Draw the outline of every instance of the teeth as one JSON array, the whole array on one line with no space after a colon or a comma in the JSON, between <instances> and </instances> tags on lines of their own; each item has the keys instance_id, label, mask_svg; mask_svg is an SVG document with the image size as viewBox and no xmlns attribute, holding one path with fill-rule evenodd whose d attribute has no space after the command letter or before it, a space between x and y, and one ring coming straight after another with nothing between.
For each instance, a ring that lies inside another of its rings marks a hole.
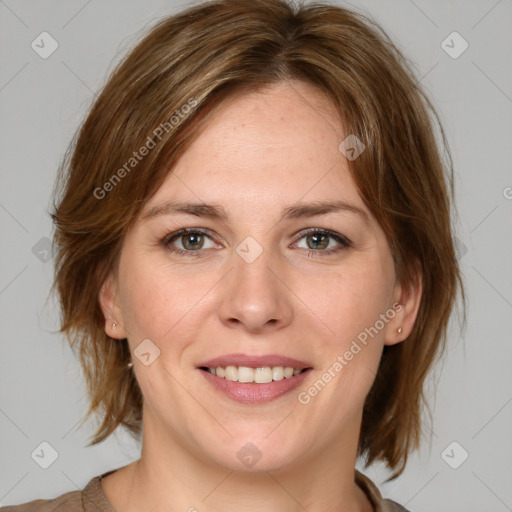
<instances>
[{"instance_id":1,"label":"teeth","mask_svg":"<svg viewBox=\"0 0 512 512\"><path fill-rule=\"evenodd\" d=\"M208 368L208 371L214 375L232 381L236 381L244 383L269 383L273 381L277 381L300 374L303 370L280 366L253 368L241 366L237 367L231 365L226 367Z\"/></svg>"},{"instance_id":2,"label":"teeth","mask_svg":"<svg viewBox=\"0 0 512 512\"><path fill-rule=\"evenodd\" d=\"M284 368L280 366L278 367L273 367L272 370L272 377L274 381L282 380L284 377Z\"/></svg>"},{"instance_id":3,"label":"teeth","mask_svg":"<svg viewBox=\"0 0 512 512\"><path fill-rule=\"evenodd\" d=\"M243 367L239 367L238 370L238 382L242 382L247 383L254 382L255 378L255 371L253 368ZM236 372L236 368L235 366L235 370Z\"/></svg>"},{"instance_id":4,"label":"teeth","mask_svg":"<svg viewBox=\"0 0 512 512\"><path fill-rule=\"evenodd\" d=\"M254 382L259 383L269 383L273 381L273 375L272 368L268 367L261 367L263 368L258 368L254 370Z\"/></svg>"}]
</instances>

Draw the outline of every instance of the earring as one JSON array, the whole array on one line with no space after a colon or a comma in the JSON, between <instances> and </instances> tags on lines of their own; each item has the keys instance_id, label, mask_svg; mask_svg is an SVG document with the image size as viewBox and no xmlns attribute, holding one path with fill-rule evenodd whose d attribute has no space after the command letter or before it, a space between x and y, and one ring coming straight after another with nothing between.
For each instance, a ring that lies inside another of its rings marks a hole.
<instances>
[{"instance_id":1,"label":"earring","mask_svg":"<svg viewBox=\"0 0 512 512\"><path fill-rule=\"evenodd\" d=\"M127 363L127 368L129 368L133 367L133 362L129 361L131 362Z\"/></svg>"},{"instance_id":2,"label":"earring","mask_svg":"<svg viewBox=\"0 0 512 512\"><path fill-rule=\"evenodd\" d=\"M112 324L112 328L115 328L117 324L118 323L114 322Z\"/></svg>"},{"instance_id":3,"label":"earring","mask_svg":"<svg viewBox=\"0 0 512 512\"><path fill-rule=\"evenodd\" d=\"M402 327L400 327L397 329L397 333L400 334L402 333Z\"/></svg>"}]
</instances>

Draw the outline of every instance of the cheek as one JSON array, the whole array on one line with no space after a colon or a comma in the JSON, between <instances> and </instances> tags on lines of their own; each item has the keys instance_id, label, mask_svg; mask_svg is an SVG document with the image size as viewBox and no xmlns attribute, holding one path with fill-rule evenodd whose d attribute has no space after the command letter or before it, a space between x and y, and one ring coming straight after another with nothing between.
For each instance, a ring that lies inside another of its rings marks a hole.
<instances>
[{"instance_id":1,"label":"cheek","mask_svg":"<svg viewBox=\"0 0 512 512\"><path fill-rule=\"evenodd\" d=\"M378 368L383 347L384 336L387 323L381 319L390 320L387 316L394 280L394 270L391 254L375 253L365 261L363 259L347 273L336 276L336 291L329 314L338 340L334 343L331 360L340 362L344 368L341 370L344 392L358 394L357 400L364 398L371 387Z\"/></svg>"},{"instance_id":2,"label":"cheek","mask_svg":"<svg viewBox=\"0 0 512 512\"><path fill-rule=\"evenodd\" d=\"M123 285L121 296L121 306L126 326L133 345L137 339L149 338L158 345L162 345L171 338L174 344L179 344L180 339L186 338L186 327L195 324L195 318L208 302L203 296L215 283L215 278L211 275L211 284L205 274L197 275L189 274L184 277L165 264L157 263L152 259L141 254L137 257L127 257L120 266L120 281Z\"/></svg>"},{"instance_id":3,"label":"cheek","mask_svg":"<svg viewBox=\"0 0 512 512\"><path fill-rule=\"evenodd\" d=\"M313 312L321 318L328 329L329 337L339 349L348 344L362 332L374 325L385 312L388 307L393 288L393 267L390 268L388 258L382 259L372 254L367 257L360 258L352 264L330 272L305 283L304 287L303 296L308 297L307 304Z\"/></svg>"},{"instance_id":4,"label":"cheek","mask_svg":"<svg viewBox=\"0 0 512 512\"><path fill-rule=\"evenodd\" d=\"M158 327L165 319L163 304L165 304L165 289L162 284L161 280L155 279L151 272L144 272L142 267L134 264L133 270L126 274L124 281L123 297L122 302L123 315L126 319L126 323L130 334L138 336L149 337L154 336L158 331Z\"/></svg>"}]
</instances>

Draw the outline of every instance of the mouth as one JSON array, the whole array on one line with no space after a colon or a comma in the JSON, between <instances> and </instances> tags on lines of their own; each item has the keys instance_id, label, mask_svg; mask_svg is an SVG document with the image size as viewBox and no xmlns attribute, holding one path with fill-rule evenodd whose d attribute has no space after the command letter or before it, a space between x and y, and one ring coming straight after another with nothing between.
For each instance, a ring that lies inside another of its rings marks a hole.
<instances>
[{"instance_id":1,"label":"mouth","mask_svg":"<svg viewBox=\"0 0 512 512\"><path fill-rule=\"evenodd\" d=\"M207 384L223 397L247 405L254 405L267 403L290 394L295 389L302 385L313 370L313 366L306 362L284 356L275 355L259 356L240 354L232 354L205 361L200 363L197 367Z\"/></svg>"},{"instance_id":2,"label":"mouth","mask_svg":"<svg viewBox=\"0 0 512 512\"><path fill-rule=\"evenodd\" d=\"M213 359L202 361L196 367L209 385L218 393L234 401L245 404L260 404L269 402L288 394L293 390L300 386L313 370L313 365L308 362L277 354L259 355L238 353L220 356Z\"/></svg>"},{"instance_id":3,"label":"mouth","mask_svg":"<svg viewBox=\"0 0 512 512\"><path fill-rule=\"evenodd\" d=\"M219 378L233 382L245 383L266 384L292 378L312 369L311 367L303 368L295 368L291 366L270 366L254 367L229 365L225 366L210 367L204 366L198 368Z\"/></svg>"}]
</instances>

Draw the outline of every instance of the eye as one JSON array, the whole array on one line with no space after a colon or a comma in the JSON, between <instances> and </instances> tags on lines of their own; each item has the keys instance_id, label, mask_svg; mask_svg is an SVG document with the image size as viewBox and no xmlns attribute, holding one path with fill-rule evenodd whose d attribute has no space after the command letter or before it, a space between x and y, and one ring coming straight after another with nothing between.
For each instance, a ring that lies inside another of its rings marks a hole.
<instances>
[{"instance_id":1,"label":"eye","mask_svg":"<svg viewBox=\"0 0 512 512\"><path fill-rule=\"evenodd\" d=\"M308 250L308 257L324 256L336 253L351 246L351 242L344 236L328 230L317 228L313 228L299 234L300 240L305 239L306 241L306 247L300 247ZM332 243L333 239L336 243Z\"/></svg>"},{"instance_id":2,"label":"eye","mask_svg":"<svg viewBox=\"0 0 512 512\"><path fill-rule=\"evenodd\" d=\"M206 249L213 248L215 245L208 231L203 229L193 228L185 228L166 236L162 241L163 244L170 252L188 256L200 256L200 249ZM205 240L210 240L210 246L205 246ZM178 248L177 246L173 244L178 244ZM193 254L195 252L198 254Z\"/></svg>"},{"instance_id":3,"label":"eye","mask_svg":"<svg viewBox=\"0 0 512 512\"><path fill-rule=\"evenodd\" d=\"M204 255L203 249L211 249L215 247L212 233L208 230L200 228L184 228L168 235L161 241L163 245L169 252L184 256L199 257ZM351 242L344 236L332 231L318 228L313 228L299 233L299 240L306 239L306 247L301 247L297 241L292 247L296 247L308 250L307 257L329 256L351 246ZM205 241L209 241L210 245L205 246Z\"/></svg>"}]
</instances>

